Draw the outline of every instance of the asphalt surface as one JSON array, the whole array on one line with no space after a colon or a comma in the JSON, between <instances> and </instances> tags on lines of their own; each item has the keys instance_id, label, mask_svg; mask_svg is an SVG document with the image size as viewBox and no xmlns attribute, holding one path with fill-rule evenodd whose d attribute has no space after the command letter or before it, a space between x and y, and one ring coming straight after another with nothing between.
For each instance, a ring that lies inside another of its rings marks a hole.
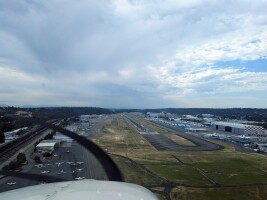
<instances>
[{"instance_id":1,"label":"asphalt surface","mask_svg":"<svg viewBox=\"0 0 267 200\"><path fill-rule=\"evenodd\" d=\"M213 143L201 138L192 135L187 133L185 133L185 130L167 125L163 123L157 122L150 122L168 131L171 131L172 133L184 138L190 141L196 145L194 146L186 146L180 145L176 143L170 139L164 136L164 134L143 134L142 136L146 138L157 150L172 150L177 151L181 150L186 151L211 151L220 150L224 148L223 146ZM140 127L143 127L140 125L135 121L127 117L128 120L133 124L135 124L135 126L140 133ZM139 118L143 121L144 119Z\"/></svg>"},{"instance_id":2,"label":"asphalt surface","mask_svg":"<svg viewBox=\"0 0 267 200\"><path fill-rule=\"evenodd\" d=\"M113 126L117 126L118 124L117 118L113 117L111 122Z\"/></svg>"},{"instance_id":3,"label":"asphalt surface","mask_svg":"<svg viewBox=\"0 0 267 200\"><path fill-rule=\"evenodd\" d=\"M152 144L156 149L160 151L163 150L178 150L179 146L173 141L163 135L159 134L158 135L146 134L141 135Z\"/></svg>"},{"instance_id":4,"label":"asphalt surface","mask_svg":"<svg viewBox=\"0 0 267 200\"><path fill-rule=\"evenodd\" d=\"M28 165L23 167L23 172L35 174L42 174L42 172L48 171L44 175L59 177L67 181L75 180L80 177L81 178L101 180L107 180L107 177L102 167L95 157L83 147L74 141L71 143L64 143L55 149L54 155L50 157L45 159L43 163L38 167L34 162L30 162ZM41 182L13 177L8 177L0 179L0 192L2 192L10 190L37 184L43 184ZM97 121L94 126L84 132L84 137L91 137L99 132L99 128L102 126ZM17 183L13 185L8 185L11 183ZM95 131L98 130L98 132Z\"/></svg>"},{"instance_id":5,"label":"asphalt surface","mask_svg":"<svg viewBox=\"0 0 267 200\"><path fill-rule=\"evenodd\" d=\"M145 126L142 126L138 123L133 120L127 116L124 115L124 119L126 119L128 123L135 127L139 132L145 132L149 130L150 129L143 127Z\"/></svg>"},{"instance_id":6,"label":"asphalt surface","mask_svg":"<svg viewBox=\"0 0 267 200\"><path fill-rule=\"evenodd\" d=\"M45 175L62 178L67 181L74 180L79 177L91 179L101 180L105 180L107 179L102 167L96 159L91 153L86 151L85 149L75 142L72 142L71 147L60 147L55 150L55 155L48 158L39 166L31 164L31 166L27 166L31 169L25 170L30 173L37 174L41 174L46 171ZM7 177L7 178L1 180L0 192L18 188L25 187L31 185L42 184L40 182L24 179ZM8 185L8 183L17 183L14 185ZM66 153L69 149L70 153Z\"/></svg>"},{"instance_id":7,"label":"asphalt surface","mask_svg":"<svg viewBox=\"0 0 267 200\"><path fill-rule=\"evenodd\" d=\"M159 122L158 123L154 123L157 125L168 130L170 130L177 135L186 139L190 141L196 145L194 146L187 146L177 145L180 147L175 150L179 150L196 151L211 151L220 150L224 148L223 146L216 144L206 140L199 137L194 136L190 134L183 132L186 130L183 130L180 128L173 127L169 125L163 124Z\"/></svg>"}]
</instances>

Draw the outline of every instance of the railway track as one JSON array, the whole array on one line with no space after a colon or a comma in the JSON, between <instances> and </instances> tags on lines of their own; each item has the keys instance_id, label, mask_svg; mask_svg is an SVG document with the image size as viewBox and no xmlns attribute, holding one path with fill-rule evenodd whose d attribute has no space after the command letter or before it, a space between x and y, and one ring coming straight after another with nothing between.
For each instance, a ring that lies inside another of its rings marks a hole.
<instances>
[{"instance_id":1,"label":"railway track","mask_svg":"<svg viewBox=\"0 0 267 200\"><path fill-rule=\"evenodd\" d=\"M0 164L7 160L8 159L16 153L24 146L30 143L34 139L40 135L40 134L49 129L46 125L42 124L41 125L37 125L33 128L27 133L17 139L16 139L4 144L5 145L0 146ZM54 125L59 125L59 119L54 119L47 121L48 122Z\"/></svg>"},{"instance_id":2,"label":"railway track","mask_svg":"<svg viewBox=\"0 0 267 200\"><path fill-rule=\"evenodd\" d=\"M27 144L29 144L32 140L33 139L37 137L43 132L48 129L49 128L47 128L43 126L39 126L34 128L24 135L15 140L13 140L5 144L0 147L0 163L2 163L8 159L21 149L21 148Z\"/></svg>"}]
</instances>

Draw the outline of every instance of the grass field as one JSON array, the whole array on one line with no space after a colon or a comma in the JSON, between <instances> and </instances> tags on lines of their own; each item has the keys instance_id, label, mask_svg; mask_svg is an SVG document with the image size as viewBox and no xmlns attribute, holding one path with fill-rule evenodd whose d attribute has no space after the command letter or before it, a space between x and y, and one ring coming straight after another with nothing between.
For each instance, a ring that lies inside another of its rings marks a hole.
<instances>
[{"instance_id":1,"label":"grass field","mask_svg":"<svg viewBox=\"0 0 267 200\"><path fill-rule=\"evenodd\" d=\"M183 184L190 184L194 183L194 185L199 186L201 186L206 185L204 186L211 185L211 184L208 180L195 170L189 166L184 165L180 165L176 163L172 163L174 164L147 164L146 166L150 169L158 174L162 177L172 182Z\"/></svg>"},{"instance_id":2,"label":"grass field","mask_svg":"<svg viewBox=\"0 0 267 200\"><path fill-rule=\"evenodd\" d=\"M164 134L164 136L165 136L172 140L178 144L184 146L195 146L195 144L188 140L181 137L177 135L171 134Z\"/></svg>"},{"instance_id":3,"label":"grass field","mask_svg":"<svg viewBox=\"0 0 267 200\"><path fill-rule=\"evenodd\" d=\"M174 200L178 199L181 200L200 200L198 199L212 200L216 199L217 200L266 200L267 194L267 187L265 186L253 186L247 187L225 188L191 188L179 186L172 190L171 197Z\"/></svg>"},{"instance_id":4,"label":"grass field","mask_svg":"<svg viewBox=\"0 0 267 200\"><path fill-rule=\"evenodd\" d=\"M160 180L147 173L146 171L134 165L129 161L120 157L112 156L112 159L115 161L119 168L123 176L125 181L130 183L134 183L140 185L145 185L143 186L149 185L153 185L160 184L161 182Z\"/></svg>"},{"instance_id":5,"label":"grass field","mask_svg":"<svg viewBox=\"0 0 267 200\"><path fill-rule=\"evenodd\" d=\"M253 184L267 184L267 157L256 153L244 153L236 152L234 146L228 143L217 141L211 141L225 146L224 150L214 151L181 151L177 152L173 151L158 151L148 142L132 127L120 116L117 116L118 125L112 125L111 120L107 120L103 132L106 134L95 140L100 146L106 149L111 153L121 155L129 158L141 164L162 178L179 185L191 185L191 187L178 187L173 190L172 195L172 199L196 199L191 196L197 195L199 199L214 199L215 195L227 194L220 199L252 199L253 195L258 195L256 199L267 199L267 195L262 187L251 186L251 191L244 186L240 187L238 185ZM136 168L132 163L124 159L112 157L121 170L127 182L136 183L142 185L153 185L159 183L159 180L148 174L140 168ZM200 187L212 186L214 184L209 179L219 184L226 186L230 186L234 185L238 187L230 188L195 188ZM176 160L173 156L176 156L180 161Z\"/></svg>"}]
</instances>

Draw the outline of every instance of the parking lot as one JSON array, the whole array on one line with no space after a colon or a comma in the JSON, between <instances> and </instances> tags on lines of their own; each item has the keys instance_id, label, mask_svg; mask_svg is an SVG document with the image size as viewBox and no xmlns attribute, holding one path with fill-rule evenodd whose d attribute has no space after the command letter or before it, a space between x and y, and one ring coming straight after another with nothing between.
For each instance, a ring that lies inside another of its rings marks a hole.
<instances>
[{"instance_id":1,"label":"parking lot","mask_svg":"<svg viewBox=\"0 0 267 200\"><path fill-rule=\"evenodd\" d=\"M63 179L67 181L76 180L86 179L107 180L106 175L102 167L95 157L83 147L73 140L72 142L63 142L57 147L55 149L52 156L48 157L43 160L43 163L37 164L32 160L29 160L29 163L25 166L23 168L22 172L25 172L35 174L41 174L49 176L58 177ZM8 177L0 179L0 192L9 190L38 184L42 184L42 182L18 178L11 177ZM92 135L99 134L99 130L101 126L101 120L98 121L94 119L95 124L88 129L89 130L84 130L82 135L86 137L92 137Z\"/></svg>"}]
</instances>

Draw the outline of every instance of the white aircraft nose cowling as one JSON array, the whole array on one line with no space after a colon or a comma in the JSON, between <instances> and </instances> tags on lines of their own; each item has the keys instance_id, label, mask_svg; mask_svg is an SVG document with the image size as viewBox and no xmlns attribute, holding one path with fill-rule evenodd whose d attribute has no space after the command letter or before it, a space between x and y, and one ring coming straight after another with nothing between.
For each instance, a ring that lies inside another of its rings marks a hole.
<instances>
[{"instance_id":1,"label":"white aircraft nose cowling","mask_svg":"<svg viewBox=\"0 0 267 200\"><path fill-rule=\"evenodd\" d=\"M128 183L107 181L88 180L84 179L79 181L71 181L55 183L39 185L22 188L0 193L0 199L11 200L48 200L46 199L53 200L110 200L157 200L157 197L151 192L145 188L138 185Z\"/></svg>"}]
</instances>

